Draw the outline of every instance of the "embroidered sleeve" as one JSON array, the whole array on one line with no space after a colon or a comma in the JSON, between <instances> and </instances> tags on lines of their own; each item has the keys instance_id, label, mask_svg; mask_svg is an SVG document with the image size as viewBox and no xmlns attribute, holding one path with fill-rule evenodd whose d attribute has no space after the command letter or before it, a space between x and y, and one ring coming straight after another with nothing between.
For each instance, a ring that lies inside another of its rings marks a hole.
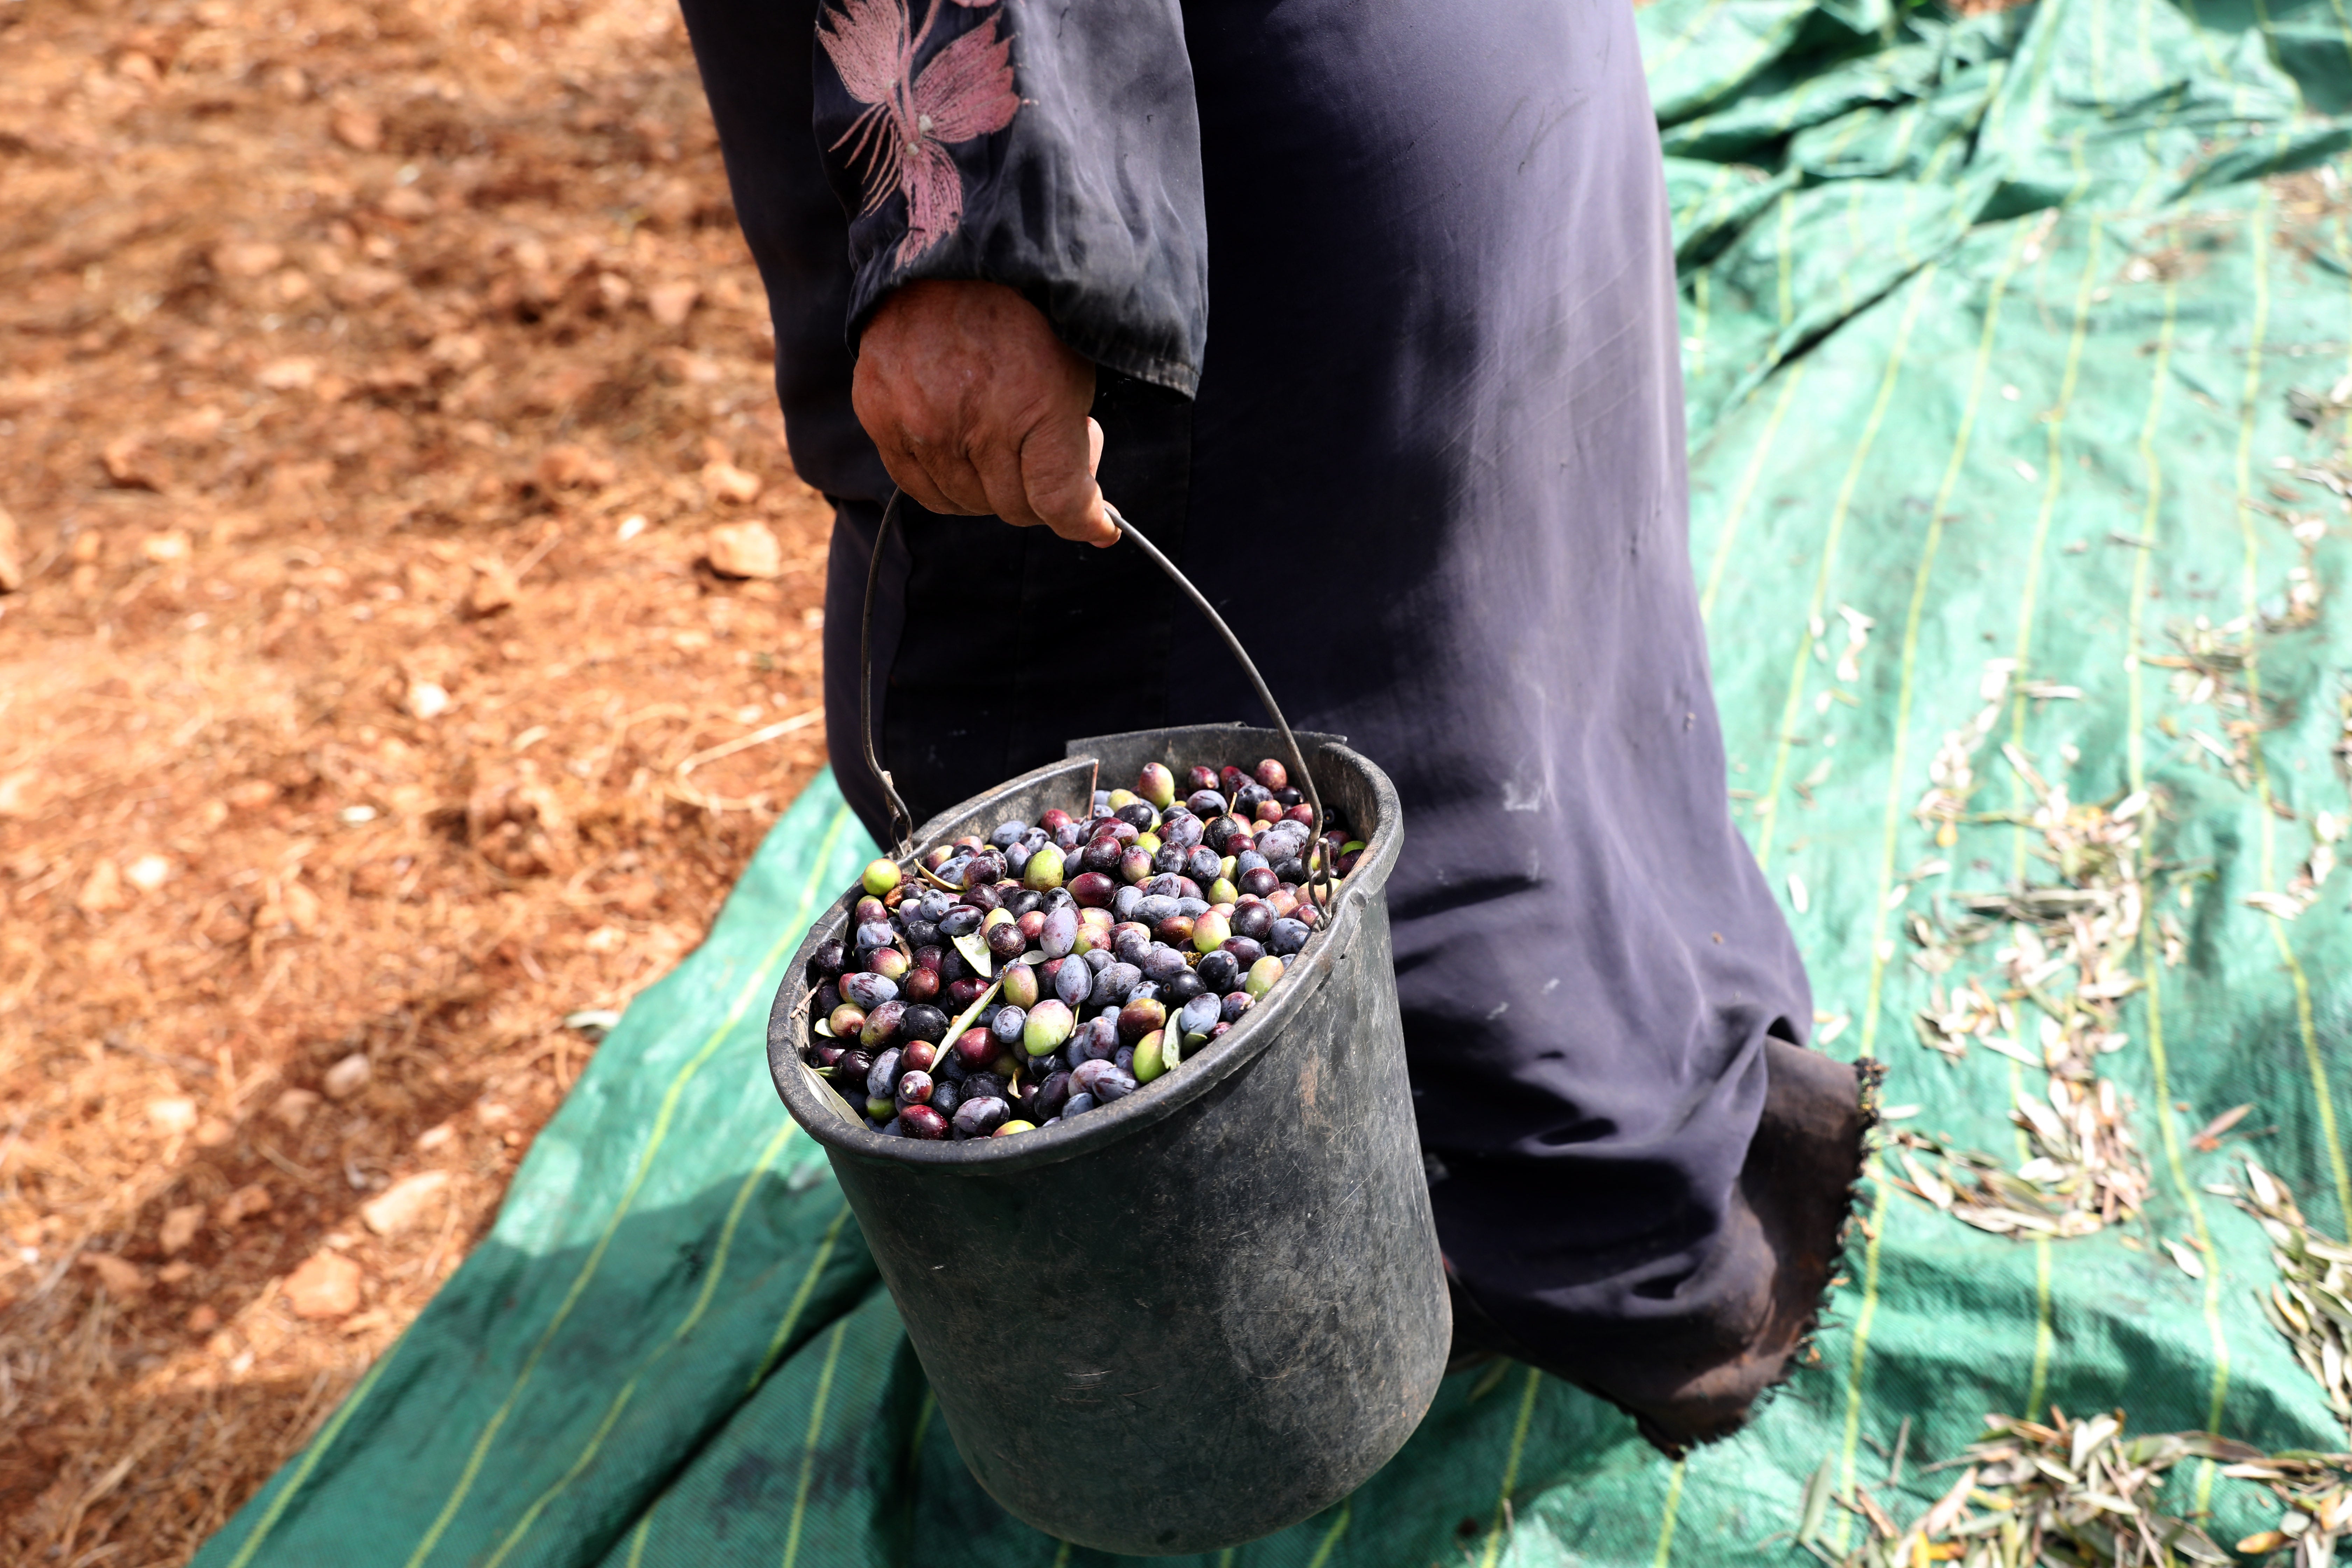
<instances>
[{"instance_id":1,"label":"embroidered sleeve","mask_svg":"<svg viewBox=\"0 0 2352 1568\"><path fill-rule=\"evenodd\" d=\"M875 308L898 283L915 278L985 279L1015 287L1044 310L1066 342L1102 364L1190 394L1196 384L1206 326L1206 263L1197 131L1191 72L1175 0L1126 0L1078 6L1017 0L824 0L817 26L814 125L835 189L850 214L850 260L856 274L848 328L852 346Z\"/></svg>"}]
</instances>

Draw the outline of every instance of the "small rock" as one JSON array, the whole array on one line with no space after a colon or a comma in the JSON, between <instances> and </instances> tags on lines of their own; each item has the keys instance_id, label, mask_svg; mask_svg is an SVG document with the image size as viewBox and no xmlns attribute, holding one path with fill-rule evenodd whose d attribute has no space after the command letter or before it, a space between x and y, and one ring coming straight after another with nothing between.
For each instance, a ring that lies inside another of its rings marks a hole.
<instances>
[{"instance_id":1,"label":"small rock","mask_svg":"<svg viewBox=\"0 0 2352 1568\"><path fill-rule=\"evenodd\" d=\"M337 1100L347 1098L363 1087L372 1077L372 1064L365 1052L355 1052L340 1060L328 1069L321 1079L321 1088L328 1098Z\"/></svg>"},{"instance_id":2,"label":"small rock","mask_svg":"<svg viewBox=\"0 0 2352 1568\"><path fill-rule=\"evenodd\" d=\"M208 1335L218 1328L221 1320L218 1311L210 1304L200 1304L190 1312L185 1321L186 1331L193 1335Z\"/></svg>"},{"instance_id":3,"label":"small rock","mask_svg":"<svg viewBox=\"0 0 2352 1568\"><path fill-rule=\"evenodd\" d=\"M191 1245L201 1226L205 1212L205 1205L199 1204L171 1208L167 1213L159 1232L159 1243L166 1256L176 1255Z\"/></svg>"},{"instance_id":4,"label":"small rock","mask_svg":"<svg viewBox=\"0 0 2352 1568\"><path fill-rule=\"evenodd\" d=\"M689 279L656 286L649 289L646 296L647 308L657 322L667 327L677 327L684 323L700 297L700 285Z\"/></svg>"},{"instance_id":5,"label":"small rock","mask_svg":"<svg viewBox=\"0 0 2352 1568\"><path fill-rule=\"evenodd\" d=\"M263 277L276 269L285 260L285 252L279 246L266 242L228 242L216 247L211 254L211 261L215 271L231 278L248 279Z\"/></svg>"},{"instance_id":6,"label":"small rock","mask_svg":"<svg viewBox=\"0 0 2352 1568\"><path fill-rule=\"evenodd\" d=\"M305 1089L294 1088L284 1090L277 1097L271 1107L271 1115L289 1129L299 1129L322 1098L318 1092Z\"/></svg>"},{"instance_id":7,"label":"small rock","mask_svg":"<svg viewBox=\"0 0 2352 1568\"><path fill-rule=\"evenodd\" d=\"M383 127L382 116L374 111L354 105L345 105L335 110L331 120L331 130L335 139L352 150L369 153L377 150L383 143Z\"/></svg>"},{"instance_id":8,"label":"small rock","mask_svg":"<svg viewBox=\"0 0 2352 1568\"><path fill-rule=\"evenodd\" d=\"M0 506L0 594L14 593L22 588L26 580L23 563L23 547L21 531L13 516L4 506Z\"/></svg>"},{"instance_id":9,"label":"small rock","mask_svg":"<svg viewBox=\"0 0 2352 1568\"><path fill-rule=\"evenodd\" d=\"M617 476L616 465L609 458L603 458L578 445L566 444L551 447L542 453L536 466L535 478L541 489L601 488L612 484Z\"/></svg>"},{"instance_id":10,"label":"small rock","mask_svg":"<svg viewBox=\"0 0 2352 1568\"><path fill-rule=\"evenodd\" d=\"M700 474L701 483L713 500L746 503L757 499L765 486L760 477L722 459L713 459L706 464Z\"/></svg>"},{"instance_id":11,"label":"small rock","mask_svg":"<svg viewBox=\"0 0 2352 1568\"><path fill-rule=\"evenodd\" d=\"M271 390L287 391L308 389L316 384L319 373L318 361L305 356L292 356L273 361L262 366L256 377L261 385Z\"/></svg>"},{"instance_id":12,"label":"small rock","mask_svg":"<svg viewBox=\"0 0 2352 1568\"><path fill-rule=\"evenodd\" d=\"M163 487L162 472L152 454L144 450L141 437L126 434L109 442L101 448L101 464L110 482L119 489L159 490Z\"/></svg>"},{"instance_id":13,"label":"small rock","mask_svg":"<svg viewBox=\"0 0 2352 1568\"><path fill-rule=\"evenodd\" d=\"M42 769L28 767L0 775L0 818L14 817L28 818L36 815L47 792ZM25 875L38 875L37 869Z\"/></svg>"},{"instance_id":14,"label":"small rock","mask_svg":"<svg viewBox=\"0 0 2352 1568\"><path fill-rule=\"evenodd\" d=\"M170 879L173 869L172 862L162 855L149 854L133 860L124 872L125 879L142 892L152 892L159 889Z\"/></svg>"},{"instance_id":15,"label":"small rock","mask_svg":"<svg viewBox=\"0 0 2352 1568\"><path fill-rule=\"evenodd\" d=\"M400 186L386 194L379 203L379 208L385 216L401 220L413 221L428 217L436 211L436 204L431 196L414 186Z\"/></svg>"},{"instance_id":16,"label":"small rock","mask_svg":"<svg viewBox=\"0 0 2352 1568\"><path fill-rule=\"evenodd\" d=\"M158 1132L167 1135L184 1133L193 1131L198 1121L198 1110L194 1101L186 1098L165 1098L148 1101L146 1112L150 1122Z\"/></svg>"},{"instance_id":17,"label":"small rock","mask_svg":"<svg viewBox=\"0 0 2352 1568\"><path fill-rule=\"evenodd\" d=\"M110 1254L92 1251L81 1254L79 1262L97 1274L107 1293L121 1300L129 1301L142 1298L152 1287L152 1282L147 1271L128 1260Z\"/></svg>"},{"instance_id":18,"label":"small rock","mask_svg":"<svg viewBox=\"0 0 2352 1568\"><path fill-rule=\"evenodd\" d=\"M175 1260L161 1267L156 1272L156 1279L159 1283L168 1286L176 1286L194 1275L195 1269L194 1265L184 1260Z\"/></svg>"},{"instance_id":19,"label":"small rock","mask_svg":"<svg viewBox=\"0 0 2352 1568\"><path fill-rule=\"evenodd\" d=\"M121 910L127 903L119 869L111 860L101 858L95 866L76 896L76 906L86 913L95 914Z\"/></svg>"},{"instance_id":20,"label":"small rock","mask_svg":"<svg viewBox=\"0 0 2352 1568\"><path fill-rule=\"evenodd\" d=\"M431 721L446 712L452 702L451 695L444 687L430 681L417 681L411 685L408 693L406 706L412 715L421 721Z\"/></svg>"},{"instance_id":21,"label":"small rock","mask_svg":"<svg viewBox=\"0 0 2352 1568\"><path fill-rule=\"evenodd\" d=\"M282 1288L291 1311L304 1320L337 1319L348 1316L361 1305L362 1269L355 1262L334 1252L322 1250L303 1262L287 1278Z\"/></svg>"},{"instance_id":22,"label":"small rock","mask_svg":"<svg viewBox=\"0 0 2352 1568\"><path fill-rule=\"evenodd\" d=\"M477 618L485 617L510 606L516 602L519 589L511 572L499 562L485 560L475 563L476 575L468 595L467 607L469 615Z\"/></svg>"},{"instance_id":23,"label":"small rock","mask_svg":"<svg viewBox=\"0 0 2352 1568\"><path fill-rule=\"evenodd\" d=\"M194 1136L194 1141L200 1148L223 1148L234 1141L235 1130L230 1123L217 1117L206 1117L200 1121Z\"/></svg>"},{"instance_id":24,"label":"small rock","mask_svg":"<svg viewBox=\"0 0 2352 1568\"><path fill-rule=\"evenodd\" d=\"M707 556L713 570L723 575L740 578L772 579L782 574L781 547L773 532L763 523L753 521L712 527L706 538Z\"/></svg>"},{"instance_id":25,"label":"small rock","mask_svg":"<svg viewBox=\"0 0 2352 1568\"><path fill-rule=\"evenodd\" d=\"M155 564L169 564L185 561L192 552L192 542L186 531L174 529L151 535L142 542L142 553L146 560Z\"/></svg>"},{"instance_id":26,"label":"small rock","mask_svg":"<svg viewBox=\"0 0 2352 1568\"><path fill-rule=\"evenodd\" d=\"M449 1143L456 1136L456 1128L452 1122L445 1121L425 1130L415 1137L414 1147L421 1152L430 1152Z\"/></svg>"},{"instance_id":27,"label":"small rock","mask_svg":"<svg viewBox=\"0 0 2352 1568\"><path fill-rule=\"evenodd\" d=\"M225 1226L235 1226L249 1216L268 1211L273 1205L269 1190L260 1183L254 1183L234 1190L221 1201L218 1215L219 1222Z\"/></svg>"},{"instance_id":28,"label":"small rock","mask_svg":"<svg viewBox=\"0 0 2352 1568\"><path fill-rule=\"evenodd\" d=\"M436 1170L404 1178L360 1207L361 1217L370 1230L387 1238L413 1227L425 1215L437 1196L449 1184L448 1173Z\"/></svg>"}]
</instances>

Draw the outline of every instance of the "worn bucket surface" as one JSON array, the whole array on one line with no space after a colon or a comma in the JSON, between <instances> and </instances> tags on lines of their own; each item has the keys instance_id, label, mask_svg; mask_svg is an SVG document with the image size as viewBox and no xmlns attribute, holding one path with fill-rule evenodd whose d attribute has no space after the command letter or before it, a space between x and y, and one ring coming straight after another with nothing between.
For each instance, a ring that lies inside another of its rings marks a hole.
<instances>
[{"instance_id":1,"label":"worn bucket surface","mask_svg":"<svg viewBox=\"0 0 2352 1568\"><path fill-rule=\"evenodd\" d=\"M1074 1543L1135 1555L1201 1552L1263 1536L1317 1512L1349 1493L1401 1447L1430 1405L1444 1373L1452 1326L1408 1088L1383 891L1402 836L1396 795L1385 774L1333 737L1298 737L1322 795L1368 844L1325 926L1276 987L1229 1033L1146 1089L1066 1122L1007 1138L929 1142L879 1137L803 1061L810 986L801 980L818 944L844 934L854 891L816 922L772 1008L768 1036L771 1071L792 1116L824 1145L908 1329L961 1455L985 1489L1018 1518ZM1083 814L1099 772L1105 788L1131 781L1143 762L1250 765L1276 750L1272 731L1209 725L1074 742L1069 760L1025 774L924 825L918 849L1059 805Z\"/></svg>"}]
</instances>

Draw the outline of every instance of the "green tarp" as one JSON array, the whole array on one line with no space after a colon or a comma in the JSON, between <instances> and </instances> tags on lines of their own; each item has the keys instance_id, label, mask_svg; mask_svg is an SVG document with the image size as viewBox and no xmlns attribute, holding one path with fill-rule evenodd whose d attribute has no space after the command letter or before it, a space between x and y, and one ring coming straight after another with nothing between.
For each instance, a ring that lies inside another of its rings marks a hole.
<instances>
[{"instance_id":1,"label":"green tarp","mask_svg":"<svg viewBox=\"0 0 2352 1568\"><path fill-rule=\"evenodd\" d=\"M2124 1409L2135 1431L2209 1427L2266 1447L2345 1447L2345 1432L2256 1302L2275 1275L2262 1232L2222 1194L2244 1150L2289 1180L2321 1228L2343 1234L2352 1103L2352 884L2296 885L2332 820L2352 816L2341 754L2352 676L2343 506L2292 469L2341 449L2347 413L2326 397L2352 366L2352 235L2340 175L2352 126L2352 29L2345 0L2063 0L1961 20L1871 0L1659 0L1642 18L1676 216L1694 459L1694 560L1713 639L1738 811L1810 959L1829 1048L1882 1058L1901 1127L2016 1163L2015 1097L2042 1092L2031 1004L2006 1049L1981 1038L1950 1061L1915 1026L1941 961L1946 998L1975 975L1998 993L2003 934L1952 951L1913 940L1962 920L1962 893L2059 880L2035 830L1986 817L2035 804L2017 761L2088 804L2148 792L2146 938L2120 959L2137 984L2101 1058L2153 1184L2140 1217L2080 1239L2011 1237L1970 1227L1881 1175L1812 1364L1736 1440L1669 1465L1598 1402L1518 1367L1455 1376L1407 1449L1345 1505L1217 1561L1243 1565L1748 1563L1787 1560L1809 1478L1877 1484L1905 1421L1914 1464L1879 1500L1907 1520L1948 1479L1918 1471L1970 1439L1987 1411ZM820 1152L791 1129L764 1078L761 1020L804 924L871 850L825 779L774 829L701 951L635 1001L524 1163L493 1232L302 1452L205 1550L203 1564L924 1564L1055 1568L1089 1557L1013 1522L964 1474ZM2185 1467L2166 1495L2178 1510L2209 1496L2223 1540L2273 1521L2253 1489ZM1979 783L1948 844L1914 810L1958 756ZM2218 1149L2193 1136L2218 1111L2255 1107ZM1832 1506L1824 1544L1858 1545L1856 1521ZM2203 640L2204 673L2158 661Z\"/></svg>"}]
</instances>

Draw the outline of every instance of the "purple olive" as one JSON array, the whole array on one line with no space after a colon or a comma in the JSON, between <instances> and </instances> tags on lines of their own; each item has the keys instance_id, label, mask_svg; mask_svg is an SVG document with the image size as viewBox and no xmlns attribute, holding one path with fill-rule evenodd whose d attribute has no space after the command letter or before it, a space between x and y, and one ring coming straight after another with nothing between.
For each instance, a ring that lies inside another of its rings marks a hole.
<instances>
[{"instance_id":1,"label":"purple olive","mask_svg":"<svg viewBox=\"0 0 2352 1568\"><path fill-rule=\"evenodd\" d=\"M984 938L989 952L1000 962L1017 956L1025 950L1027 942L1017 921L1007 920L986 928Z\"/></svg>"},{"instance_id":2,"label":"purple olive","mask_svg":"<svg viewBox=\"0 0 2352 1568\"><path fill-rule=\"evenodd\" d=\"M1238 1023L1243 1014L1246 1012L1255 1000L1245 990L1230 993L1221 1000L1221 1019L1227 1024Z\"/></svg>"},{"instance_id":3,"label":"purple olive","mask_svg":"<svg viewBox=\"0 0 2352 1568\"><path fill-rule=\"evenodd\" d=\"M1274 921L1265 941L1267 951L1277 955L1295 953L1303 948L1311 933L1306 922L1291 918L1277 918Z\"/></svg>"},{"instance_id":4,"label":"purple olive","mask_svg":"<svg viewBox=\"0 0 2352 1568\"><path fill-rule=\"evenodd\" d=\"M895 1000L885 1003L869 1012L865 1025L860 1033L860 1043L870 1049L877 1049L889 1044L897 1038L907 1008L905 1004Z\"/></svg>"},{"instance_id":5,"label":"purple olive","mask_svg":"<svg viewBox=\"0 0 2352 1568\"><path fill-rule=\"evenodd\" d=\"M957 1138L987 1136L1010 1117L1010 1108L1003 1099L990 1096L978 1099L965 1099L955 1111L952 1125Z\"/></svg>"},{"instance_id":6,"label":"purple olive","mask_svg":"<svg viewBox=\"0 0 2352 1568\"><path fill-rule=\"evenodd\" d=\"M1248 937L1234 936L1222 944L1219 950L1231 953L1245 969L1266 955L1261 943Z\"/></svg>"},{"instance_id":7,"label":"purple olive","mask_svg":"<svg viewBox=\"0 0 2352 1568\"><path fill-rule=\"evenodd\" d=\"M929 1072L919 1068L911 1068L901 1073L894 1091L894 1100L901 1114L910 1105L926 1104L931 1100L934 1089L933 1079Z\"/></svg>"},{"instance_id":8,"label":"purple olive","mask_svg":"<svg viewBox=\"0 0 2352 1568\"><path fill-rule=\"evenodd\" d=\"M812 955L807 966L810 979L815 980L837 975L843 972L846 956L844 944L839 939L830 939L819 945Z\"/></svg>"},{"instance_id":9,"label":"purple olive","mask_svg":"<svg viewBox=\"0 0 2352 1568\"><path fill-rule=\"evenodd\" d=\"M1163 943L1157 943L1147 952L1139 965L1147 978L1158 984L1166 984L1175 980L1178 975L1189 972L1185 954L1175 947Z\"/></svg>"},{"instance_id":10,"label":"purple olive","mask_svg":"<svg viewBox=\"0 0 2352 1568\"><path fill-rule=\"evenodd\" d=\"M1237 936L1263 942L1270 932L1276 917L1262 901L1237 904L1230 918L1233 932Z\"/></svg>"},{"instance_id":11,"label":"purple olive","mask_svg":"<svg viewBox=\"0 0 2352 1568\"><path fill-rule=\"evenodd\" d=\"M926 1004L915 1003L906 1007L899 1025L902 1038L938 1044L945 1039L950 1022L948 1016L938 1008Z\"/></svg>"},{"instance_id":12,"label":"purple olive","mask_svg":"<svg viewBox=\"0 0 2352 1568\"><path fill-rule=\"evenodd\" d=\"M1089 908L1108 907L1118 887L1109 877L1099 872L1086 872L1071 880L1069 886L1070 891L1079 905Z\"/></svg>"},{"instance_id":13,"label":"purple olive","mask_svg":"<svg viewBox=\"0 0 2352 1568\"><path fill-rule=\"evenodd\" d=\"M1087 1005L1097 1008L1124 1005L1143 978L1139 966L1115 961L1106 963L1096 973L1094 984L1087 999Z\"/></svg>"},{"instance_id":14,"label":"purple olive","mask_svg":"<svg viewBox=\"0 0 2352 1568\"><path fill-rule=\"evenodd\" d=\"M895 1048L883 1051L875 1058L866 1080L866 1088L869 1097L878 1099L888 1098L893 1094L899 1071L901 1053Z\"/></svg>"},{"instance_id":15,"label":"purple olive","mask_svg":"<svg viewBox=\"0 0 2352 1568\"><path fill-rule=\"evenodd\" d=\"M916 1104L905 1108L896 1119L903 1136L926 1141L937 1141L947 1136L949 1122L928 1104Z\"/></svg>"},{"instance_id":16,"label":"purple olive","mask_svg":"<svg viewBox=\"0 0 2352 1568\"><path fill-rule=\"evenodd\" d=\"M1217 994L1204 992L1187 1002L1178 1013L1174 1027L1186 1042L1203 1036L1219 1021L1222 1016L1222 1002Z\"/></svg>"},{"instance_id":17,"label":"purple olive","mask_svg":"<svg viewBox=\"0 0 2352 1568\"><path fill-rule=\"evenodd\" d=\"M952 981L948 987L949 1011L959 1015L979 999L988 990L989 983L975 976L967 975Z\"/></svg>"},{"instance_id":18,"label":"purple olive","mask_svg":"<svg viewBox=\"0 0 2352 1568\"><path fill-rule=\"evenodd\" d=\"M1000 1048L1013 1047L1021 1042L1029 1009L1009 1005L997 1010L988 1026L988 1033Z\"/></svg>"},{"instance_id":19,"label":"purple olive","mask_svg":"<svg viewBox=\"0 0 2352 1568\"><path fill-rule=\"evenodd\" d=\"M1075 956L1065 960L1053 977L1055 996L1068 1008L1074 1008L1083 1004L1091 994L1095 984L1093 971L1083 960Z\"/></svg>"},{"instance_id":20,"label":"purple olive","mask_svg":"<svg viewBox=\"0 0 2352 1568\"><path fill-rule=\"evenodd\" d=\"M1219 995L1239 988L1243 967L1234 954L1215 950L1202 956L1196 970L1198 977L1206 989Z\"/></svg>"},{"instance_id":21,"label":"purple olive","mask_svg":"<svg viewBox=\"0 0 2352 1568\"><path fill-rule=\"evenodd\" d=\"M1213 789L1202 789L1192 792L1186 799L1185 805L1190 811L1205 819L1221 816L1226 811L1227 804L1223 796Z\"/></svg>"}]
</instances>

